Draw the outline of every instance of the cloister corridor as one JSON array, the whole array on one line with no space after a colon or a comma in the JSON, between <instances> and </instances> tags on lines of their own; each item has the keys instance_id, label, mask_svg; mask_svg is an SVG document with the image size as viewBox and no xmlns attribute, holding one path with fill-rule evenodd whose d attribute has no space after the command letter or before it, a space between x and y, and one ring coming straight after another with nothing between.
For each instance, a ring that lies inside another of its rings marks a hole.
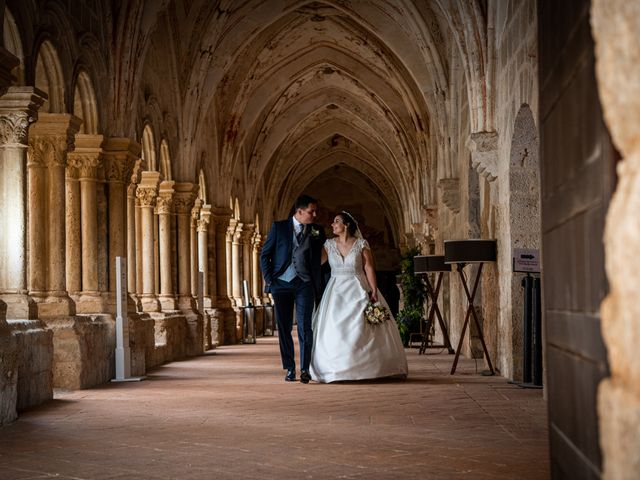
<instances>
[{"instance_id":1,"label":"cloister corridor","mask_svg":"<svg viewBox=\"0 0 640 480\"><path fill-rule=\"evenodd\" d=\"M145 382L108 384L89 390L56 392L53 401L23 413L17 421L0 430L0 479L25 479L327 479L331 478L374 479L540 479L549 477L546 407L540 390L520 389L500 377L484 377L475 373L476 361L463 359L455 376L448 375L453 355L432 353L418 356L416 348L407 350L411 377L404 381L394 380L332 384L282 383L276 337L261 337L256 345L223 346L202 356L167 364L150 371Z\"/></svg>"}]
</instances>

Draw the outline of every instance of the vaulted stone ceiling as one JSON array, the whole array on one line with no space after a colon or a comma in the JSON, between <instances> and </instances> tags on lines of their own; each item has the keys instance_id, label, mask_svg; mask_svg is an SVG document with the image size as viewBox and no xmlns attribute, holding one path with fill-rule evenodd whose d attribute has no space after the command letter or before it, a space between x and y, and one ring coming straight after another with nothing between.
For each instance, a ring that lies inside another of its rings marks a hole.
<instances>
[{"instance_id":1,"label":"vaulted stone ceiling","mask_svg":"<svg viewBox=\"0 0 640 480\"><path fill-rule=\"evenodd\" d=\"M237 196L248 219L260 212L264 221L285 214L294 197L316 178L336 165L346 165L359 171L384 199L394 230L401 232L421 218L424 205L434 203L436 177L452 177L449 153L448 90L452 52L458 52L466 78L473 128L486 127L487 108L473 100L487 101L483 85L482 3L461 4L447 1L375 0L291 1L267 0L219 2L215 9L208 0L164 2L139 9L138 43L143 75L130 81L142 91L141 118L157 116L177 145L176 178L189 178L201 167L215 184L210 195L218 205L227 203L230 196ZM165 112L181 112L176 118Z\"/></svg>"}]
</instances>

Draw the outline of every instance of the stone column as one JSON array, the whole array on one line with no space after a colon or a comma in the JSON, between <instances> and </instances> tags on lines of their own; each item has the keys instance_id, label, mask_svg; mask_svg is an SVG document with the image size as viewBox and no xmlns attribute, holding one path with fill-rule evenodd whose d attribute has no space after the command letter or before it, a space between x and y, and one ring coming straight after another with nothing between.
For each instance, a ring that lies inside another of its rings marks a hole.
<instances>
[{"instance_id":1,"label":"stone column","mask_svg":"<svg viewBox=\"0 0 640 480\"><path fill-rule=\"evenodd\" d=\"M79 177L79 163L72 158L72 152L69 152L66 171L66 284L68 292L73 295L74 300L77 302L77 297L82 289L82 261L81 256L76 253L82 251L81 220L81 195Z\"/></svg>"},{"instance_id":2,"label":"stone column","mask_svg":"<svg viewBox=\"0 0 640 480\"><path fill-rule=\"evenodd\" d=\"M140 203L142 241L140 254L142 262L142 291L140 292L140 298L142 310L146 312L156 312L160 310L160 306L155 291L155 278L154 219L154 208L156 204L156 198L158 194L158 186L160 182L160 173L155 171L144 171L141 175L141 180L136 191L136 195Z\"/></svg>"},{"instance_id":3,"label":"stone column","mask_svg":"<svg viewBox=\"0 0 640 480\"><path fill-rule=\"evenodd\" d=\"M233 276L232 269L233 271L232 251L233 236L236 230L237 220L233 218L230 218L226 228L225 237L226 242L225 249L225 272L226 292L230 301L231 306L235 306L236 304L233 293Z\"/></svg>"},{"instance_id":4,"label":"stone column","mask_svg":"<svg viewBox=\"0 0 640 480\"><path fill-rule=\"evenodd\" d=\"M27 293L27 199L26 195L28 126L37 119L37 111L46 98L46 94L32 87L10 87L7 93L0 98L0 181L2 194L0 200L0 299L7 304L7 319L29 319L36 318L37 312L35 305Z\"/></svg>"},{"instance_id":5,"label":"stone column","mask_svg":"<svg viewBox=\"0 0 640 480\"><path fill-rule=\"evenodd\" d=\"M232 293L235 304L237 306L243 305L242 290L241 286L242 284L242 248L243 223L237 221L232 238L232 250L231 254L232 274Z\"/></svg>"},{"instance_id":6,"label":"stone column","mask_svg":"<svg viewBox=\"0 0 640 480\"><path fill-rule=\"evenodd\" d=\"M638 320L640 314L637 287L640 276L638 250L640 246L640 224L637 219L640 206L640 72L637 67L640 56L640 32L637 25L640 14L640 3L620 0L593 0L591 12L591 22L595 44L596 71L604 118L613 140L623 159L617 165L618 183L607 213L604 241L609 292L601 306L601 328L608 355L610 376L600 383L598 394L598 411L603 464L602 479L635 480L640 469L640 371L637 367L640 357L640 330Z\"/></svg>"},{"instance_id":7,"label":"stone column","mask_svg":"<svg viewBox=\"0 0 640 480\"><path fill-rule=\"evenodd\" d=\"M208 226L210 222L211 212L211 205L204 205L201 209L197 227L198 235L198 270L203 272L204 284L203 283L204 307L209 308L211 307L211 299L209 295L209 270L208 247Z\"/></svg>"},{"instance_id":8,"label":"stone column","mask_svg":"<svg viewBox=\"0 0 640 480\"><path fill-rule=\"evenodd\" d=\"M139 219L137 205L138 201L136 195L137 186L140 181L140 176L142 169L142 159L138 159L135 163L131 177L131 182L127 188L127 257L128 291L131 293L138 293L138 247L139 245L137 235L139 232Z\"/></svg>"},{"instance_id":9,"label":"stone column","mask_svg":"<svg viewBox=\"0 0 640 480\"><path fill-rule=\"evenodd\" d=\"M67 248L67 253L74 259L67 259L67 264L73 268L73 275L67 272L67 276L74 286L80 282L82 293L77 299L77 311L84 313L96 313L104 310L99 284L98 200L97 190L99 179L99 171L102 162L101 153L102 136L80 134L76 136L75 150L69 154L69 164L78 170L80 187L80 248L75 247L75 222L68 226L67 231L69 232ZM82 273L78 283L73 276ZM81 264L81 268L75 264Z\"/></svg>"},{"instance_id":10,"label":"stone column","mask_svg":"<svg viewBox=\"0 0 640 480\"><path fill-rule=\"evenodd\" d=\"M231 307L228 285L230 284L230 277L227 272L230 265L229 257L227 251L227 233L230 220L230 214L227 210L218 209L211 215L215 226L216 246L215 244L216 267L216 283L217 287L216 294L216 308L227 308Z\"/></svg>"},{"instance_id":11,"label":"stone column","mask_svg":"<svg viewBox=\"0 0 640 480\"><path fill-rule=\"evenodd\" d=\"M261 234L256 231L253 236L251 241L252 269L252 291L254 304L257 306L262 305L262 286L260 266L260 253L262 242Z\"/></svg>"},{"instance_id":12,"label":"stone column","mask_svg":"<svg viewBox=\"0 0 640 480\"><path fill-rule=\"evenodd\" d=\"M116 286L115 261L116 256L126 257L127 253L127 235L126 202L127 188L130 181L132 170L140 154L140 145L128 138L111 137L107 139L103 146L106 179L108 183L109 237L109 291L114 294Z\"/></svg>"},{"instance_id":13,"label":"stone column","mask_svg":"<svg viewBox=\"0 0 640 480\"><path fill-rule=\"evenodd\" d=\"M29 132L29 251L30 255L29 282L31 295L38 304L38 314L40 318L62 317L75 314L75 305L68 295L66 288L66 191L65 178L68 151L73 150L74 138L82 122L79 118L69 114L55 114L47 113L41 115L38 121Z\"/></svg>"},{"instance_id":14,"label":"stone column","mask_svg":"<svg viewBox=\"0 0 640 480\"><path fill-rule=\"evenodd\" d=\"M242 254L241 262L242 268L242 277L240 282L242 295L244 293L242 289L243 281L246 280L248 284L248 288L250 289L251 296L249 300L252 301L253 295L254 294L252 278L252 264L253 260L252 247L252 239L255 233L255 225L249 224L244 226L241 236Z\"/></svg>"},{"instance_id":15,"label":"stone column","mask_svg":"<svg viewBox=\"0 0 640 480\"><path fill-rule=\"evenodd\" d=\"M175 189L174 202L177 219L178 239L178 294L179 292L178 303L179 309L185 311L194 311L196 308L195 300L191 292L191 213L197 193L197 185L190 183L175 183Z\"/></svg>"},{"instance_id":16,"label":"stone column","mask_svg":"<svg viewBox=\"0 0 640 480\"><path fill-rule=\"evenodd\" d=\"M173 208L174 181L164 181L160 183L157 201L157 205L159 228L159 240L160 292L159 299L162 311L175 311L177 307L173 286L172 277L172 257L171 216Z\"/></svg>"},{"instance_id":17,"label":"stone column","mask_svg":"<svg viewBox=\"0 0 640 480\"><path fill-rule=\"evenodd\" d=\"M198 221L200 217L200 212L203 202L200 198L196 198L194 205L191 211L191 231L190 235L191 247L190 253L191 253L190 259L191 271L191 293L196 299L198 295L198 276L199 264L198 241Z\"/></svg>"}]
</instances>

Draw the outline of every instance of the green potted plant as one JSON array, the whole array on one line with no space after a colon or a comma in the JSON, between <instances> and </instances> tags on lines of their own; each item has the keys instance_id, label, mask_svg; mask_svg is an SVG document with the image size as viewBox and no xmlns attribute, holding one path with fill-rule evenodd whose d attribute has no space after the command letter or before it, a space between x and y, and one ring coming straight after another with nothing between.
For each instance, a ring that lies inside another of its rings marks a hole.
<instances>
[{"instance_id":1,"label":"green potted plant","mask_svg":"<svg viewBox=\"0 0 640 480\"><path fill-rule=\"evenodd\" d=\"M423 304L425 297L425 290L421 279L414 275L414 268L413 257L420 254L419 248L413 248L408 250L401 256L399 282L403 297L403 307L399 312L397 318L398 328L405 347L409 342L410 334L419 332L421 319L423 314Z\"/></svg>"}]
</instances>

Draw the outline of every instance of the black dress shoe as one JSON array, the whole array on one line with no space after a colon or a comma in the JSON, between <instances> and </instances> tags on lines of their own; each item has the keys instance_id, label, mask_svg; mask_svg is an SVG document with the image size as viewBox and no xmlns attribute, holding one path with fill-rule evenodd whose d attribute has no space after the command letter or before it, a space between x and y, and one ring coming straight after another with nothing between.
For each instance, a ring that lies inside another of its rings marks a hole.
<instances>
[{"instance_id":1,"label":"black dress shoe","mask_svg":"<svg viewBox=\"0 0 640 480\"><path fill-rule=\"evenodd\" d=\"M285 377L285 381L291 382L296 381L296 375L295 368L293 369L288 369Z\"/></svg>"},{"instance_id":2,"label":"black dress shoe","mask_svg":"<svg viewBox=\"0 0 640 480\"><path fill-rule=\"evenodd\" d=\"M311 379L311 377L308 371L304 370L302 371L301 372L300 379L301 383L308 384Z\"/></svg>"}]
</instances>

